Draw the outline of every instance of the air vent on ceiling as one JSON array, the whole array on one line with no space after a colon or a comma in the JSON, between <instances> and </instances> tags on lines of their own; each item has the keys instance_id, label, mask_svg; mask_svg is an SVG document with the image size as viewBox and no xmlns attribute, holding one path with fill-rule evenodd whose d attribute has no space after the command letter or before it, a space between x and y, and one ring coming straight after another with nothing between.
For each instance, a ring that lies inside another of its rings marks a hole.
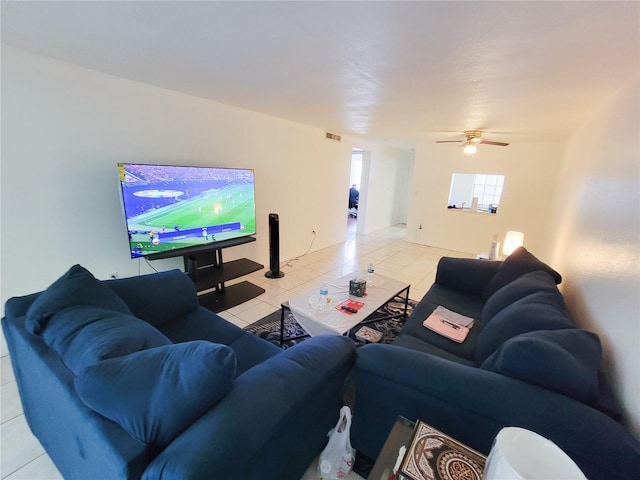
<instances>
[{"instance_id":1,"label":"air vent on ceiling","mask_svg":"<svg viewBox=\"0 0 640 480\"><path fill-rule=\"evenodd\" d=\"M328 132L326 132L326 138L329 139L339 141L341 141L341 136L339 135Z\"/></svg>"}]
</instances>

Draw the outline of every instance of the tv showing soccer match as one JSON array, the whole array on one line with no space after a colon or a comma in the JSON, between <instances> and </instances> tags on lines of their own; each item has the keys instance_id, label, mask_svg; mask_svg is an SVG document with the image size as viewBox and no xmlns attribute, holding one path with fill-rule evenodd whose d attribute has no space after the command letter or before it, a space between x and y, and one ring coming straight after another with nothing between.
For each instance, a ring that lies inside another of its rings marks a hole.
<instances>
[{"instance_id":1,"label":"tv showing soccer match","mask_svg":"<svg viewBox=\"0 0 640 480\"><path fill-rule=\"evenodd\" d=\"M122 200L128 232L131 258L145 257L158 258L177 256L224 241L256 234L255 184L254 173L251 169L158 165L118 163Z\"/></svg>"}]
</instances>

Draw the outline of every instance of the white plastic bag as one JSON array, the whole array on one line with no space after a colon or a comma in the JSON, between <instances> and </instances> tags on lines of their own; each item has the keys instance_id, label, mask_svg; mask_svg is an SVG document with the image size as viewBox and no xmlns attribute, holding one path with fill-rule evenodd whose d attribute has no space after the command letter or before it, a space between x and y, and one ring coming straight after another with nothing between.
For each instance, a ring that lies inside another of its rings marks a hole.
<instances>
[{"instance_id":1,"label":"white plastic bag","mask_svg":"<svg viewBox=\"0 0 640 480\"><path fill-rule=\"evenodd\" d=\"M320 474L323 479L333 480L345 478L349 473L353 466L355 458L355 451L351 446L350 439L351 411L348 406L343 406L340 411L340 417L335 427L328 432L329 440L327 445L319 457L318 468Z\"/></svg>"}]
</instances>

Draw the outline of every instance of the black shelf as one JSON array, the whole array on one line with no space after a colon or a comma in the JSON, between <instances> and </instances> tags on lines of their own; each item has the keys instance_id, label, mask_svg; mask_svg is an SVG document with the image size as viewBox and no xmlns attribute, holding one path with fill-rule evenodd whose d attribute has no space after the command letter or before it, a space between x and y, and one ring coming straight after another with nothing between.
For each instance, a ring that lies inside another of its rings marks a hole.
<instances>
[{"instance_id":1,"label":"black shelf","mask_svg":"<svg viewBox=\"0 0 640 480\"><path fill-rule=\"evenodd\" d=\"M257 239L251 236L245 236L247 237L242 237L218 241L210 244L196 246L180 249L180 254L184 257L210 254L214 250L218 250L253 242ZM149 255L148 259L157 259L168 258L177 256L175 250L168 250L159 252Z\"/></svg>"},{"instance_id":2,"label":"black shelf","mask_svg":"<svg viewBox=\"0 0 640 480\"><path fill-rule=\"evenodd\" d=\"M223 263L220 265L209 265L198 268L195 281L196 291L206 290L228 281L235 279L262 269L263 265L248 259L244 258Z\"/></svg>"},{"instance_id":3,"label":"black shelf","mask_svg":"<svg viewBox=\"0 0 640 480\"><path fill-rule=\"evenodd\" d=\"M184 256L185 269L195 286L200 304L204 307L216 312L225 310L254 298L266 291L262 288L247 281L243 281L227 287L224 283L262 269L263 265L248 259L243 258L223 263L222 256L222 249L256 240L251 236L239 243L235 242L224 245L217 244L215 248L211 248L205 251L193 252Z\"/></svg>"},{"instance_id":4,"label":"black shelf","mask_svg":"<svg viewBox=\"0 0 640 480\"><path fill-rule=\"evenodd\" d=\"M247 281L243 281L230 286L226 286L223 291L214 291L201 294L198 298L202 306L217 313L226 310L256 297L265 292L264 289Z\"/></svg>"}]
</instances>

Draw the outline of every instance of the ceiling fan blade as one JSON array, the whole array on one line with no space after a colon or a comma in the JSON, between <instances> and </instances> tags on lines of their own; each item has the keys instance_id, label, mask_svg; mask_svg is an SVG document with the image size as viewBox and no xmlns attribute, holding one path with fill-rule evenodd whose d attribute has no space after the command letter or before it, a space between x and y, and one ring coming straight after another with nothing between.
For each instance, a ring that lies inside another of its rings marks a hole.
<instances>
[{"instance_id":1,"label":"ceiling fan blade","mask_svg":"<svg viewBox=\"0 0 640 480\"><path fill-rule=\"evenodd\" d=\"M465 141L463 140L452 140L448 141L437 141L434 143L457 143Z\"/></svg>"},{"instance_id":2,"label":"ceiling fan blade","mask_svg":"<svg viewBox=\"0 0 640 480\"><path fill-rule=\"evenodd\" d=\"M510 143L498 142L486 140L481 140L480 143L483 144L499 146L508 146L509 144Z\"/></svg>"}]
</instances>

